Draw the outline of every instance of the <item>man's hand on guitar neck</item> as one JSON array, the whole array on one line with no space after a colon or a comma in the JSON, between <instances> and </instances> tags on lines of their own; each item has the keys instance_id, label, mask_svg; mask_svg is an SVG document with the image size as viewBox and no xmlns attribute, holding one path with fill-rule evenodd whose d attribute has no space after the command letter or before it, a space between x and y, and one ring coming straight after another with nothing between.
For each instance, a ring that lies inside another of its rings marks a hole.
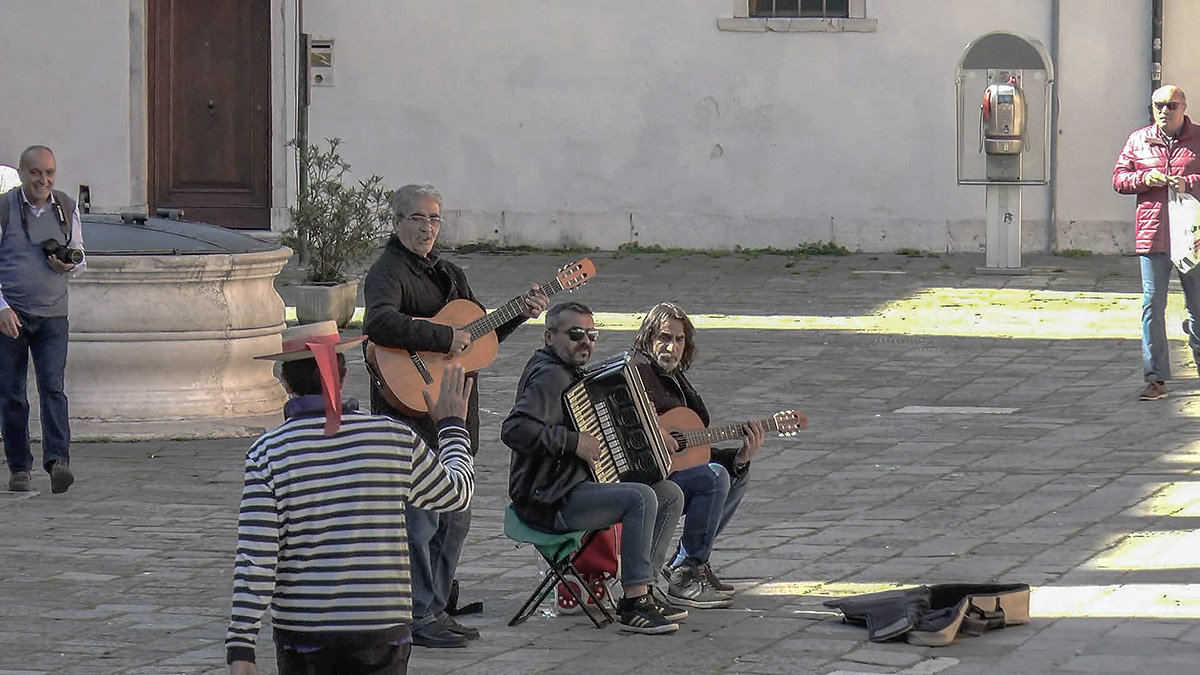
<instances>
[{"instance_id":1,"label":"man's hand on guitar neck","mask_svg":"<svg viewBox=\"0 0 1200 675\"><path fill-rule=\"evenodd\" d=\"M531 285L531 290L522 297L525 303L524 316L530 319L535 319L548 307L548 296L542 292L540 285L535 283Z\"/></svg>"},{"instance_id":2,"label":"man's hand on guitar neck","mask_svg":"<svg viewBox=\"0 0 1200 675\"><path fill-rule=\"evenodd\" d=\"M746 436L742 446L735 457L735 461L739 467L749 464L762 446L765 440L765 430L762 424L759 420L749 420L743 424L743 432Z\"/></svg>"}]
</instances>

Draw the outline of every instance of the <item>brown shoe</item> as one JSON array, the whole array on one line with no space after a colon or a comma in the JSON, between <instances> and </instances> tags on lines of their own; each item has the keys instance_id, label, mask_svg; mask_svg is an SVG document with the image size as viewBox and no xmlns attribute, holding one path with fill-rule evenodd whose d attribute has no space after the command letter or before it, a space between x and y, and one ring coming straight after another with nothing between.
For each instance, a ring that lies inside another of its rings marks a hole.
<instances>
[{"instance_id":1,"label":"brown shoe","mask_svg":"<svg viewBox=\"0 0 1200 675\"><path fill-rule=\"evenodd\" d=\"M50 471L51 487L52 493L57 494L66 492L74 481L74 477L68 465L60 460L53 463Z\"/></svg>"},{"instance_id":2,"label":"brown shoe","mask_svg":"<svg viewBox=\"0 0 1200 675\"><path fill-rule=\"evenodd\" d=\"M30 485L31 477L29 471L19 471L11 473L8 485L9 491L16 492L26 492L30 491Z\"/></svg>"},{"instance_id":3,"label":"brown shoe","mask_svg":"<svg viewBox=\"0 0 1200 675\"><path fill-rule=\"evenodd\" d=\"M1140 401L1148 401L1159 400L1167 397L1167 392L1164 381L1149 381L1138 397Z\"/></svg>"}]
</instances>

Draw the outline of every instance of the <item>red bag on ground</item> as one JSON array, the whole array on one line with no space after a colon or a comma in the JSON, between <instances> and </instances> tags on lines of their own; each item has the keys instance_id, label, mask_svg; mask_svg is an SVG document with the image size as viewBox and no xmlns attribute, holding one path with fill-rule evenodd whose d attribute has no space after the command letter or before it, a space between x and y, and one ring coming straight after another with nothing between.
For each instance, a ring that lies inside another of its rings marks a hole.
<instances>
[{"instance_id":1,"label":"red bag on ground","mask_svg":"<svg viewBox=\"0 0 1200 675\"><path fill-rule=\"evenodd\" d=\"M619 565L621 524L617 523L611 527L595 534L575 559L574 564L581 577L591 588L593 593L601 601L613 602L609 597L609 584L619 578ZM569 614L580 611L578 604L562 583L557 586L557 607L560 612ZM593 603L584 591L576 587L575 594L589 604ZM574 587L578 585L572 580L570 584Z\"/></svg>"}]
</instances>

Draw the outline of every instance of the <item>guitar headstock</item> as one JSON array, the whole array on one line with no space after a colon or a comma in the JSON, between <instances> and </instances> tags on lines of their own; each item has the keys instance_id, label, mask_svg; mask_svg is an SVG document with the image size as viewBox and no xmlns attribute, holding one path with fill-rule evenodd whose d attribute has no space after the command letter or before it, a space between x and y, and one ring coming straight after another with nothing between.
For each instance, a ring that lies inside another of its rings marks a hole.
<instances>
[{"instance_id":1,"label":"guitar headstock","mask_svg":"<svg viewBox=\"0 0 1200 675\"><path fill-rule=\"evenodd\" d=\"M561 268L556 276L556 279L563 290L572 290L583 285L596 274L596 269L594 264L589 258L584 258L576 261L568 263Z\"/></svg>"},{"instance_id":2,"label":"guitar headstock","mask_svg":"<svg viewBox=\"0 0 1200 675\"><path fill-rule=\"evenodd\" d=\"M775 413L772 417L780 435L787 436L794 435L808 426L808 418L804 413L794 410L786 410Z\"/></svg>"}]
</instances>

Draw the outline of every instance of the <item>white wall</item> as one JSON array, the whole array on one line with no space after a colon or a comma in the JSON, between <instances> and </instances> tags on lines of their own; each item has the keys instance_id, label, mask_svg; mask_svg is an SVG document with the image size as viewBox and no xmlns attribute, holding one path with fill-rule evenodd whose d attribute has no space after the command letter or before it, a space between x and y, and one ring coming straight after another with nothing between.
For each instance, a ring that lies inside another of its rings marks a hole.
<instances>
[{"instance_id":1,"label":"white wall","mask_svg":"<svg viewBox=\"0 0 1200 675\"><path fill-rule=\"evenodd\" d=\"M313 91L310 137L340 136L356 172L382 174L393 184L427 179L442 188L447 208L467 211L448 235L520 243L580 243L612 247L629 240L687 246L785 246L830 239L851 248L885 251L910 246L940 250L981 250L983 235L983 187L957 187L954 162L954 68L966 43L985 32L1004 29L1050 43L1051 3L1040 0L976 3L868 2L868 15L879 20L875 33L737 33L717 31L716 18L732 14L730 0L620 0L599 4L414 0L398 7L368 0L311 0L305 3L305 29L316 36L335 38L336 86ZM1080 176L1075 168L1060 172L1072 217L1107 222L1124 217L1127 205L1120 199L1079 197L1096 185L1103 192L1120 143L1132 127L1127 114L1104 122L1104 138L1074 127L1091 145L1063 149L1096 176ZM1073 20L1108 26L1105 37L1123 45L1139 3L1105 2L1107 12L1083 12L1084 0L1066 0L1076 8ZM1047 241L1048 191L1025 188L1026 250L1044 250ZM1086 87L1107 79L1106 72L1087 72L1086 61L1098 50L1086 27L1076 28L1077 76ZM1136 84L1105 82L1106 95L1121 101ZM1113 59L1133 68L1130 50L1112 48Z\"/></svg>"},{"instance_id":2,"label":"white wall","mask_svg":"<svg viewBox=\"0 0 1200 675\"><path fill-rule=\"evenodd\" d=\"M140 169L131 165L130 94L130 43L143 44L140 36L130 40L131 6L141 0L56 0L52 4L6 0L0 4L0 44L5 45L8 63L0 72L4 122L0 126L0 163L16 166L21 151L30 144L45 144L54 150L58 166L56 187L74 197L81 183L90 185L93 205L98 210L119 210L145 199L144 195L132 195L132 175ZM137 142L144 148L144 129Z\"/></svg>"},{"instance_id":3,"label":"white wall","mask_svg":"<svg viewBox=\"0 0 1200 675\"><path fill-rule=\"evenodd\" d=\"M1036 0L919 3L871 0L866 10L879 24L874 33L741 33L716 30L717 18L732 15L731 0L612 0L607 3L463 0L452 4L437 0L306 0L304 28L316 37L335 37L336 85L312 90L310 138L340 136L356 172L383 174L392 185L426 179L441 186L449 209L463 212L445 238L553 245L578 243L612 248L629 240L693 247L779 246L829 239L853 249L887 251L909 246L932 250L979 251L983 242L983 187L955 185L953 70L967 42L990 30L1008 30L1052 45L1052 1ZM49 4L0 0L0 36L11 57L0 78L5 94L5 123L0 126L0 163L15 163L20 150L32 142L51 145L59 156L59 187L72 194L80 183L90 184L96 210L119 211L146 201L145 0L57 0ZM1130 250L1131 201L1110 191L1111 166L1127 133L1144 122L1149 61L1149 0L1062 0L1057 78L1060 110L1056 228L1048 227L1050 189L1024 188L1024 249L1085 248L1096 251ZM274 227L286 225L281 210L293 195L291 156L281 146L294 134L296 0L272 0ZM1200 11L1181 0L1167 0L1166 77L1187 86L1197 50L1186 38ZM70 48L47 49L47 33L59 35Z\"/></svg>"},{"instance_id":4,"label":"white wall","mask_svg":"<svg viewBox=\"0 0 1200 675\"><path fill-rule=\"evenodd\" d=\"M1113 167L1127 137L1134 130L1148 124L1147 111L1150 83L1150 2L1121 0L1061 0L1060 37L1057 80L1059 101L1057 249L1087 249L1098 252L1132 252L1134 198L1113 192L1111 181Z\"/></svg>"},{"instance_id":5,"label":"white wall","mask_svg":"<svg viewBox=\"0 0 1200 675\"><path fill-rule=\"evenodd\" d=\"M1200 25L1200 4L1192 0L1165 0L1163 12L1163 83L1171 83L1179 86L1191 95L1192 105L1187 114L1195 121L1200 121L1200 105L1194 102L1200 100L1200 69L1196 68L1200 61L1200 40L1196 39L1197 29Z\"/></svg>"}]
</instances>

